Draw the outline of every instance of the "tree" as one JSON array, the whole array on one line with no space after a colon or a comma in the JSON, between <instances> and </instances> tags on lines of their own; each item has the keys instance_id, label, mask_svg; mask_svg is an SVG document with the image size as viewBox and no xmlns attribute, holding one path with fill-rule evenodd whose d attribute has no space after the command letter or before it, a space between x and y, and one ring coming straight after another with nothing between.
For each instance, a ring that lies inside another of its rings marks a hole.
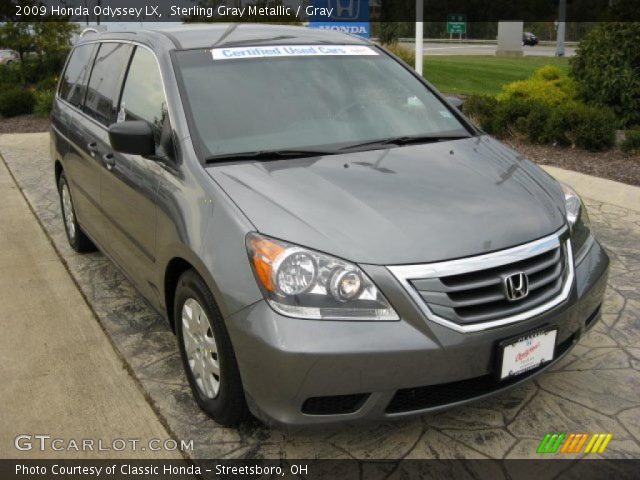
<instances>
[{"instance_id":1,"label":"tree","mask_svg":"<svg viewBox=\"0 0 640 480\"><path fill-rule=\"evenodd\" d=\"M76 32L80 31L78 25L67 21L53 21L49 20L40 22L20 22L8 21L4 25L0 25L0 44L4 48L8 48L14 50L19 53L21 60L24 60L25 53L30 52L40 55L53 55L66 54L71 46L71 39Z\"/></svg>"},{"instance_id":2,"label":"tree","mask_svg":"<svg viewBox=\"0 0 640 480\"><path fill-rule=\"evenodd\" d=\"M398 6L398 4L393 2L390 0L382 0L380 8L380 17L376 20L380 21L377 25L378 35L380 42L384 45L392 45L398 42L404 26L401 22L395 21L400 17L399 10L403 5Z\"/></svg>"},{"instance_id":3,"label":"tree","mask_svg":"<svg viewBox=\"0 0 640 480\"><path fill-rule=\"evenodd\" d=\"M15 0L10 2L14 8L4 12L5 23L0 25L0 47L15 50L20 56L19 66L22 83L34 83L44 78L58 73L70 48L73 35L78 32L79 28L77 24L69 22L69 18L49 16L43 17L37 16L27 17L27 21L20 21L24 19L15 15L15 5L41 5L41 3L27 0Z\"/></svg>"},{"instance_id":4,"label":"tree","mask_svg":"<svg viewBox=\"0 0 640 480\"><path fill-rule=\"evenodd\" d=\"M34 50L38 53L49 55L66 55L71 45L71 40L74 34L78 33L79 27L76 23L72 23L68 21L56 21L36 22L32 25Z\"/></svg>"},{"instance_id":5,"label":"tree","mask_svg":"<svg viewBox=\"0 0 640 480\"><path fill-rule=\"evenodd\" d=\"M77 32L79 27L75 24L69 22L69 18L49 15L45 16L17 16L17 6L42 6L43 2L31 0L11 0L3 5L2 18L6 23L0 23L0 47L12 49L19 53L21 60L24 60L24 54L28 52L55 54L62 52L67 52L70 46L72 36ZM62 5L66 4L66 0L59 0Z\"/></svg>"},{"instance_id":6,"label":"tree","mask_svg":"<svg viewBox=\"0 0 640 480\"><path fill-rule=\"evenodd\" d=\"M30 32L30 24L26 22L16 22L10 21L0 26L0 44L3 48L7 48L15 51L19 54L21 61L24 59L24 54L34 49L33 37Z\"/></svg>"},{"instance_id":7,"label":"tree","mask_svg":"<svg viewBox=\"0 0 640 480\"><path fill-rule=\"evenodd\" d=\"M581 42L575 57L571 61L572 75L578 81L581 94L587 101L597 105L604 105L613 108L620 120L621 126L640 125L640 51L637 47L640 43L640 22L610 22L597 24Z\"/></svg>"}]
</instances>

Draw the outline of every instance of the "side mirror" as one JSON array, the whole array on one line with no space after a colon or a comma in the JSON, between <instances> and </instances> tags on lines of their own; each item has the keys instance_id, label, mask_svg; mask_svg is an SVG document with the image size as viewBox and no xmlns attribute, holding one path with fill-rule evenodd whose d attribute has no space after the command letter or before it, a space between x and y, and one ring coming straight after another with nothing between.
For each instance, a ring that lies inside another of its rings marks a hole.
<instances>
[{"instance_id":1,"label":"side mirror","mask_svg":"<svg viewBox=\"0 0 640 480\"><path fill-rule=\"evenodd\" d=\"M150 156L155 155L156 151L154 134L150 125L144 121L125 121L112 124L108 131L110 143L113 149L118 152L135 155Z\"/></svg>"},{"instance_id":2,"label":"side mirror","mask_svg":"<svg viewBox=\"0 0 640 480\"><path fill-rule=\"evenodd\" d=\"M450 104L457 108L457 109L461 109L462 106L464 102L463 101L463 100L457 97L451 96L447 96L446 98Z\"/></svg>"}]
</instances>

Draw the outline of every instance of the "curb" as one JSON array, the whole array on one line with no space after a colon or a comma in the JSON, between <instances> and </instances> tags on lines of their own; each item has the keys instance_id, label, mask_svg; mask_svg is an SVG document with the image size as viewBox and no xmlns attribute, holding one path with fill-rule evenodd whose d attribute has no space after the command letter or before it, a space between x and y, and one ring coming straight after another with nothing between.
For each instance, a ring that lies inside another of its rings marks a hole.
<instances>
[{"instance_id":1,"label":"curb","mask_svg":"<svg viewBox=\"0 0 640 480\"><path fill-rule=\"evenodd\" d=\"M573 187L582 196L589 199L635 211L640 213L640 187L633 186L610 180L556 167L546 165L541 167L557 179L567 183Z\"/></svg>"}]
</instances>

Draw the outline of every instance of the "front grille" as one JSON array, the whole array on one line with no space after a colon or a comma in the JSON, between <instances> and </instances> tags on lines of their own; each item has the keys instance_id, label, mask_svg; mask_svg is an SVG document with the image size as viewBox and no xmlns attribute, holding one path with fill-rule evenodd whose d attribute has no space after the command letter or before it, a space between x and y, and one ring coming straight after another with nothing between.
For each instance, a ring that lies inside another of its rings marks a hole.
<instances>
[{"instance_id":1,"label":"front grille","mask_svg":"<svg viewBox=\"0 0 640 480\"><path fill-rule=\"evenodd\" d=\"M562 292L568 269L565 247L559 243L549 250L508 263L459 274L428 278L412 279L410 283L434 315L460 325L471 325L521 314L547 303L558 297ZM522 271L527 275L529 284L529 295L520 300L511 301L507 299L503 283L505 277Z\"/></svg>"},{"instance_id":2,"label":"front grille","mask_svg":"<svg viewBox=\"0 0 640 480\"><path fill-rule=\"evenodd\" d=\"M404 389L398 390L386 408L386 413L398 413L433 408L471 399L500 390L531 376L549 365L543 365L518 376L502 381L497 380L493 374L450 383ZM575 340L577 334L573 334L556 346L555 354L556 360L560 357L571 347Z\"/></svg>"},{"instance_id":3,"label":"front grille","mask_svg":"<svg viewBox=\"0 0 640 480\"><path fill-rule=\"evenodd\" d=\"M308 398L304 403L302 409L303 413L311 415L330 415L355 413L364 403L370 394L357 394L330 396L316 397Z\"/></svg>"}]
</instances>

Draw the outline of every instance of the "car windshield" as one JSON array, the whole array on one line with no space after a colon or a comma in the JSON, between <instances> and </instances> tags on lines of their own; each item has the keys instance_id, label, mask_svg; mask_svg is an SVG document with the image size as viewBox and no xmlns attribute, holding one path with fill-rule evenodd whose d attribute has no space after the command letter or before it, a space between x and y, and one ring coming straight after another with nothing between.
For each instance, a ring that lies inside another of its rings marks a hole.
<instances>
[{"instance_id":1,"label":"car windshield","mask_svg":"<svg viewBox=\"0 0 640 480\"><path fill-rule=\"evenodd\" d=\"M389 148L390 143L377 145L376 140L413 137L429 139L465 137L471 135L449 108L394 59L372 47L354 46L344 48L341 55L307 53L317 51L332 52L327 46L282 47L251 47L205 50L189 50L177 52L176 59L177 69L182 79L182 92L192 116L191 126L207 158L228 157L236 153L310 149L327 151L343 149L362 144L362 148ZM264 53L270 50L279 54L270 56Z\"/></svg>"}]
</instances>

